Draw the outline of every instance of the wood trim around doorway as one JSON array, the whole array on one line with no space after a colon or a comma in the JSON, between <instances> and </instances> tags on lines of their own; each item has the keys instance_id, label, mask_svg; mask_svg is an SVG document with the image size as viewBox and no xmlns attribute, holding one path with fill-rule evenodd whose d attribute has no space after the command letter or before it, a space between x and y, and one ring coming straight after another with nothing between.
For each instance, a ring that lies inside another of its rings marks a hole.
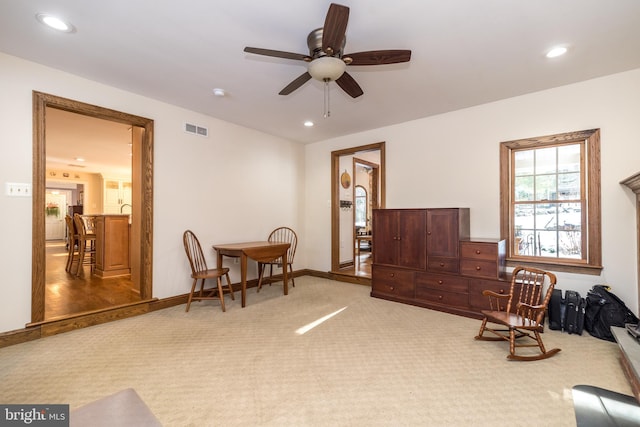
<instances>
[{"instance_id":1,"label":"wood trim around doorway","mask_svg":"<svg viewBox=\"0 0 640 427\"><path fill-rule=\"evenodd\" d=\"M154 121L149 119L49 94L33 91L33 144L32 227L32 283L31 322L27 327L45 322L45 265L46 261L45 234L45 221L41 208L45 204L46 182L46 142L45 137L46 121L46 108L50 107L101 119L137 126L144 129L141 142L140 163L141 186L140 191L141 200L139 249L140 255L140 297L143 302L152 300L153 218L153 139Z\"/></svg>"},{"instance_id":2,"label":"wood trim around doorway","mask_svg":"<svg viewBox=\"0 0 640 427\"><path fill-rule=\"evenodd\" d=\"M376 143L344 149L331 152L331 231L331 271L336 273L339 269L340 261L340 216L339 185L340 175L339 164L341 156L350 155L355 155L359 153L370 151L380 151L380 163L379 174L380 184L379 205L380 209L385 207L386 182L385 173L385 142Z\"/></svg>"}]
</instances>

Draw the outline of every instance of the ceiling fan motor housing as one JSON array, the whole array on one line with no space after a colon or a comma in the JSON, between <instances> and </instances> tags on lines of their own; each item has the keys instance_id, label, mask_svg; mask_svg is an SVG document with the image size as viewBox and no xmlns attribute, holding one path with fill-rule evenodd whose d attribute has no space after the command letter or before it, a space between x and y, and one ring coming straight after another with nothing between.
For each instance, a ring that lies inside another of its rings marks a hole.
<instances>
[{"instance_id":1,"label":"ceiling fan motor housing","mask_svg":"<svg viewBox=\"0 0 640 427\"><path fill-rule=\"evenodd\" d=\"M323 28L318 28L309 33L307 39L307 43L311 57L314 59L324 56L333 56L338 58L342 58L343 51L346 44L346 35L343 39L342 44L339 50L335 51L331 53L325 52L322 50L323 32Z\"/></svg>"}]
</instances>

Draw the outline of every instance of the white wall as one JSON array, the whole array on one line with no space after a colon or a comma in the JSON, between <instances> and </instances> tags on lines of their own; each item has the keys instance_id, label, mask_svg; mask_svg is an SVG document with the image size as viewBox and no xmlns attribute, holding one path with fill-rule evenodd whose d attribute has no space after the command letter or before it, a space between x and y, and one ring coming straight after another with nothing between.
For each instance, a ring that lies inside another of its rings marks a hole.
<instances>
[{"instance_id":1,"label":"white wall","mask_svg":"<svg viewBox=\"0 0 640 427\"><path fill-rule=\"evenodd\" d=\"M471 232L474 237L499 237L498 145L501 141L595 128L601 128L602 156L603 276L559 274L559 288L586 292L594 283L607 283L637 313L635 196L618 182L640 170L639 120L640 114L640 70L633 71L432 117L303 146L177 107L97 83L0 53L0 174L2 219L0 226L3 283L0 287L0 332L23 328L30 320L31 290L31 198L8 198L4 192L5 182L32 183L32 90L36 90L153 119L155 123L154 193L154 296L161 298L188 292L188 268L181 243L183 229L192 228L205 244L265 238L275 226L290 225L298 232L300 242L294 269L330 270L331 169L330 151L386 141L386 207L435 207L464 206L471 208ZM201 138L181 131L185 121L209 127L210 138ZM232 280L239 280L238 266L232 266Z\"/></svg>"},{"instance_id":2,"label":"white wall","mask_svg":"<svg viewBox=\"0 0 640 427\"><path fill-rule=\"evenodd\" d=\"M471 233L473 237L499 237L499 143L503 141L595 128L601 128L603 264L605 268L600 276L558 273L558 287L563 290L576 289L584 295L593 284L608 283L634 312L638 313L637 290L635 196L620 181L640 171L640 69L619 74L392 126L367 131L306 146L306 191L308 195L306 209L307 239L316 243L307 251L308 269L328 270L330 265L330 209L326 201L330 199L330 151L386 141L386 207L391 208L430 207L469 207L471 211ZM324 157L327 162L317 162Z\"/></svg>"},{"instance_id":3,"label":"white wall","mask_svg":"<svg viewBox=\"0 0 640 427\"><path fill-rule=\"evenodd\" d=\"M284 225L297 229L302 247L305 241L303 216L304 150L300 144L241 127L190 111L110 87L0 53L0 163L0 209L2 216L0 223L2 273L3 279L0 288L0 332L23 328L31 319L31 234L32 198L7 198L4 188L6 182L32 183L32 90L40 91L149 118L155 120L154 183L154 223L153 296L161 298L186 293L190 286L188 266L182 245L182 233L187 227L197 233L213 266L216 260L209 244L249 240L264 240L273 228ZM184 121L208 127L211 136L204 138L182 132ZM304 249L296 254L294 269L305 268ZM239 281L238 266L232 265L232 280ZM248 276L255 277L255 264Z\"/></svg>"}]
</instances>

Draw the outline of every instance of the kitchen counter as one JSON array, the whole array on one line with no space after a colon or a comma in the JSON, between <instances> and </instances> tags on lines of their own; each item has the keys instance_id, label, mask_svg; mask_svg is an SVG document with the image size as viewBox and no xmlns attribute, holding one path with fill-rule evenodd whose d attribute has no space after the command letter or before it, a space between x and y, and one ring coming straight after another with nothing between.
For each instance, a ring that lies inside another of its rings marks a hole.
<instances>
[{"instance_id":1,"label":"kitchen counter","mask_svg":"<svg viewBox=\"0 0 640 427\"><path fill-rule=\"evenodd\" d=\"M130 263L130 214L102 214L100 215L95 215L96 251L96 263L95 274L100 277L111 277L131 274Z\"/></svg>"}]
</instances>

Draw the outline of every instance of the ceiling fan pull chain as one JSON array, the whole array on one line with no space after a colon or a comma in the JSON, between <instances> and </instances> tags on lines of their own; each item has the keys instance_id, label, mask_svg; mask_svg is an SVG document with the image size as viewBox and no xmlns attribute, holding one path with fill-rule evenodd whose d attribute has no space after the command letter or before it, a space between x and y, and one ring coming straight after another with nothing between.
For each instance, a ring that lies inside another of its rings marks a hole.
<instances>
[{"instance_id":1,"label":"ceiling fan pull chain","mask_svg":"<svg viewBox=\"0 0 640 427\"><path fill-rule=\"evenodd\" d=\"M329 84L329 79L324 79L324 112L323 117L325 118L329 118L330 116L330 105Z\"/></svg>"}]
</instances>

